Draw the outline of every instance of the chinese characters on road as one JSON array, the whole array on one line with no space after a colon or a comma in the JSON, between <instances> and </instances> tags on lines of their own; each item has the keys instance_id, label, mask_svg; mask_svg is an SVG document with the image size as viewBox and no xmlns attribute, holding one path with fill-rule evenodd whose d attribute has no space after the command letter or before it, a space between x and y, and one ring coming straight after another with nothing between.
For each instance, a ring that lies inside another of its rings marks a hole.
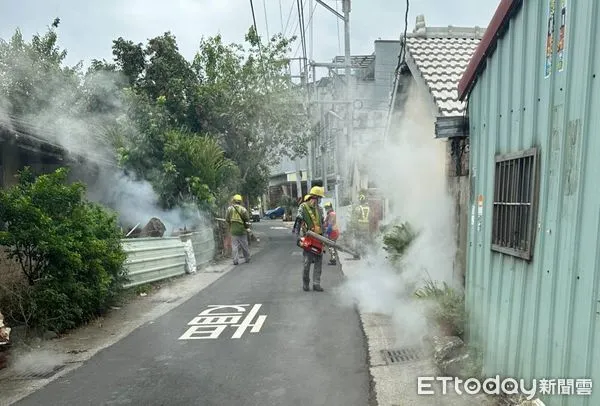
<instances>
[{"instance_id":1,"label":"chinese characters on road","mask_svg":"<svg viewBox=\"0 0 600 406\"><path fill-rule=\"evenodd\" d=\"M260 331L267 317L266 315L257 315L262 304L256 304L247 312L251 304L241 304L239 305L211 305L205 310L200 313L188 323L189 328L178 340L188 340L217 339L228 327L235 332L229 338L234 339L240 339L249 327L251 333L256 333Z\"/></svg>"}]
</instances>

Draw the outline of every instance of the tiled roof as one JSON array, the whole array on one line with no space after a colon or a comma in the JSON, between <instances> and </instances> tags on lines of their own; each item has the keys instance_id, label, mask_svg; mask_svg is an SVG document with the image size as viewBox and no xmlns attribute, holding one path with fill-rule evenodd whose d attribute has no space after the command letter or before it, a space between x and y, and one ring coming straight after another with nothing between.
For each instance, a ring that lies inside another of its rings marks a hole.
<instances>
[{"instance_id":1,"label":"tiled roof","mask_svg":"<svg viewBox=\"0 0 600 406\"><path fill-rule=\"evenodd\" d=\"M408 65L414 75L420 76L427 87L442 116L450 116L463 115L465 108L465 103L459 100L458 89L458 84L464 72L484 33L484 28L442 27L424 27L424 17L420 16L417 19L417 26L413 32L407 34L407 48L406 57ZM415 68L419 72L414 72Z\"/></svg>"}]
</instances>

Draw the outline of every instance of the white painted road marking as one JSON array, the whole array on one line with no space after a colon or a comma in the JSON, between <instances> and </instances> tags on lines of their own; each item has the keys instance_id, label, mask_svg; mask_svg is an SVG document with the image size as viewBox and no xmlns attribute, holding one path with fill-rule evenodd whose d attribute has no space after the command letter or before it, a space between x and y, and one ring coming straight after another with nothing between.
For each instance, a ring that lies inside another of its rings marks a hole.
<instances>
[{"instance_id":1,"label":"white painted road marking","mask_svg":"<svg viewBox=\"0 0 600 406\"><path fill-rule=\"evenodd\" d=\"M239 339L243 334L248 327L253 327L250 331L251 333L255 333L259 332L266 319L267 315L260 315L254 324L251 324L252 320L257 314L262 304L255 304L251 310L241 324L234 325L234 327L239 327L233 335L231 339Z\"/></svg>"},{"instance_id":2,"label":"white painted road marking","mask_svg":"<svg viewBox=\"0 0 600 406\"><path fill-rule=\"evenodd\" d=\"M287 230L290 228L288 227L272 226L271 225L270 229L277 230Z\"/></svg>"},{"instance_id":3,"label":"white painted road marking","mask_svg":"<svg viewBox=\"0 0 600 406\"><path fill-rule=\"evenodd\" d=\"M261 329L267 317L266 315L259 315L254 323L252 322L263 304L255 304L240 324L240 321L246 311L249 304L242 305L211 305L188 323L189 328L178 340L218 339L228 326L237 327L231 339L240 339L248 327L252 327L250 333L258 333ZM221 309L236 309L236 313L227 312L217 313L212 312Z\"/></svg>"}]
</instances>

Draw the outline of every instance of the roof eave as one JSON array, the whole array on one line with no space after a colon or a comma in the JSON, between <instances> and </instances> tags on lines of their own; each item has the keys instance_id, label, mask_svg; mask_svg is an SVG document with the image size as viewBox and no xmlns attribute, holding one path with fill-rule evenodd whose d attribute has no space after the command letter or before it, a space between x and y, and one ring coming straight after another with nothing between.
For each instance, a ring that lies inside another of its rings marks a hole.
<instances>
[{"instance_id":1,"label":"roof eave","mask_svg":"<svg viewBox=\"0 0 600 406\"><path fill-rule=\"evenodd\" d=\"M512 17L521 7L523 0L501 0L481 41L471 59L458 85L458 93L460 101L464 101L466 97L473 87L480 72L484 66L486 58L492 54L498 39L501 35Z\"/></svg>"}]
</instances>

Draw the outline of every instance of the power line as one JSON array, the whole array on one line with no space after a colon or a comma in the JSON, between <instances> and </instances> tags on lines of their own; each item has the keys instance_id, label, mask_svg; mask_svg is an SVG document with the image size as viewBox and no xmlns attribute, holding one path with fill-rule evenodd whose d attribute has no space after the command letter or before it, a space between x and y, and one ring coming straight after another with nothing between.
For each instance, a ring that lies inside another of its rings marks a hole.
<instances>
[{"instance_id":1,"label":"power line","mask_svg":"<svg viewBox=\"0 0 600 406\"><path fill-rule=\"evenodd\" d=\"M267 73L264 66L262 51L261 39L258 33L256 22L254 6L253 5L253 0L250 0L250 4L252 15L254 30L255 30L255 34L257 37L259 54L261 65L263 72L263 78L265 82L265 89L267 92L268 88L268 87L266 75Z\"/></svg>"},{"instance_id":2,"label":"power line","mask_svg":"<svg viewBox=\"0 0 600 406\"><path fill-rule=\"evenodd\" d=\"M279 0L279 9L280 15L281 29L281 33L283 36L284 32L283 15L282 4L282 0Z\"/></svg>"},{"instance_id":3,"label":"power line","mask_svg":"<svg viewBox=\"0 0 600 406\"><path fill-rule=\"evenodd\" d=\"M296 33L297 29L298 31L299 26L298 23L299 25L299 20L296 20L293 30L291 32L290 37L293 37ZM299 15L298 16L299 18Z\"/></svg>"},{"instance_id":4,"label":"power line","mask_svg":"<svg viewBox=\"0 0 600 406\"><path fill-rule=\"evenodd\" d=\"M406 63L406 45L407 35L408 17L410 5L409 0L406 0L405 23L404 31L401 42L401 48L400 53L398 57L398 62L397 66L395 70L394 81L392 89L392 93L388 109L388 114L386 126L384 134L384 144L385 144L391 123L391 119L394 107L399 83L400 79L401 70L402 66Z\"/></svg>"},{"instance_id":5,"label":"power line","mask_svg":"<svg viewBox=\"0 0 600 406\"><path fill-rule=\"evenodd\" d=\"M298 15L299 19L296 22L294 28L290 37L295 35L299 27L300 15ZM304 0L303 5L303 6L305 5L307 0Z\"/></svg>"},{"instance_id":6,"label":"power line","mask_svg":"<svg viewBox=\"0 0 600 406\"><path fill-rule=\"evenodd\" d=\"M252 15L254 29L256 34L258 35L257 25L256 23L255 12L253 4L253 0L250 0L250 4Z\"/></svg>"},{"instance_id":7,"label":"power line","mask_svg":"<svg viewBox=\"0 0 600 406\"><path fill-rule=\"evenodd\" d=\"M304 70L306 74L306 52L304 38L304 33L305 35L304 28L302 23L303 17L303 10L301 9L301 5L302 1L300 0L296 0L297 7L298 13L298 22L300 30L300 44L302 47L302 51L303 57L301 67L301 71Z\"/></svg>"},{"instance_id":8,"label":"power line","mask_svg":"<svg viewBox=\"0 0 600 406\"><path fill-rule=\"evenodd\" d=\"M268 18L266 6L266 0L263 0L263 8L265 19L266 31L267 35L267 39L270 39L269 29L268 22Z\"/></svg>"},{"instance_id":9,"label":"power line","mask_svg":"<svg viewBox=\"0 0 600 406\"><path fill-rule=\"evenodd\" d=\"M299 18L299 22L301 35L301 40L304 60L306 60L307 55L306 42L306 31L304 23L304 5L302 0L297 0ZM304 0L305 3L306 0Z\"/></svg>"},{"instance_id":10,"label":"power line","mask_svg":"<svg viewBox=\"0 0 600 406\"><path fill-rule=\"evenodd\" d=\"M290 20L294 7L294 3L292 0L292 6L291 4L290 10L288 14L287 21L284 29L283 30L282 34L285 36L286 36L287 29L289 25Z\"/></svg>"},{"instance_id":11,"label":"power line","mask_svg":"<svg viewBox=\"0 0 600 406\"><path fill-rule=\"evenodd\" d=\"M311 22L318 4L319 3L315 3L311 12L311 14L308 21L308 25L310 25ZM301 45L301 43L299 43L297 48L296 49L293 54L293 58L294 57L296 56Z\"/></svg>"},{"instance_id":12,"label":"power line","mask_svg":"<svg viewBox=\"0 0 600 406\"><path fill-rule=\"evenodd\" d=\"M336 30L338 42L338 53L341 54L341 44L340 27L339 20L340 19L336 18L336 24L337 30ZM337 13L338 10L338 1L336 0L335 5L335 9Z\"/></svg>"},{"instance_id":13,"label":"power line","mask_svg":"<svg viewBox=\"0 0 600 406\"><path fill-rule=\"evenodd\" d=\"M408 18L410 3L409 5L409 0L406 0L405 22L405 25L403 35L402 46L398 64L396 68L396 72L398 72L401 67L401 65L405 63L406 61L406 42L407 34Z\"/></svg>"}]
</instances>

